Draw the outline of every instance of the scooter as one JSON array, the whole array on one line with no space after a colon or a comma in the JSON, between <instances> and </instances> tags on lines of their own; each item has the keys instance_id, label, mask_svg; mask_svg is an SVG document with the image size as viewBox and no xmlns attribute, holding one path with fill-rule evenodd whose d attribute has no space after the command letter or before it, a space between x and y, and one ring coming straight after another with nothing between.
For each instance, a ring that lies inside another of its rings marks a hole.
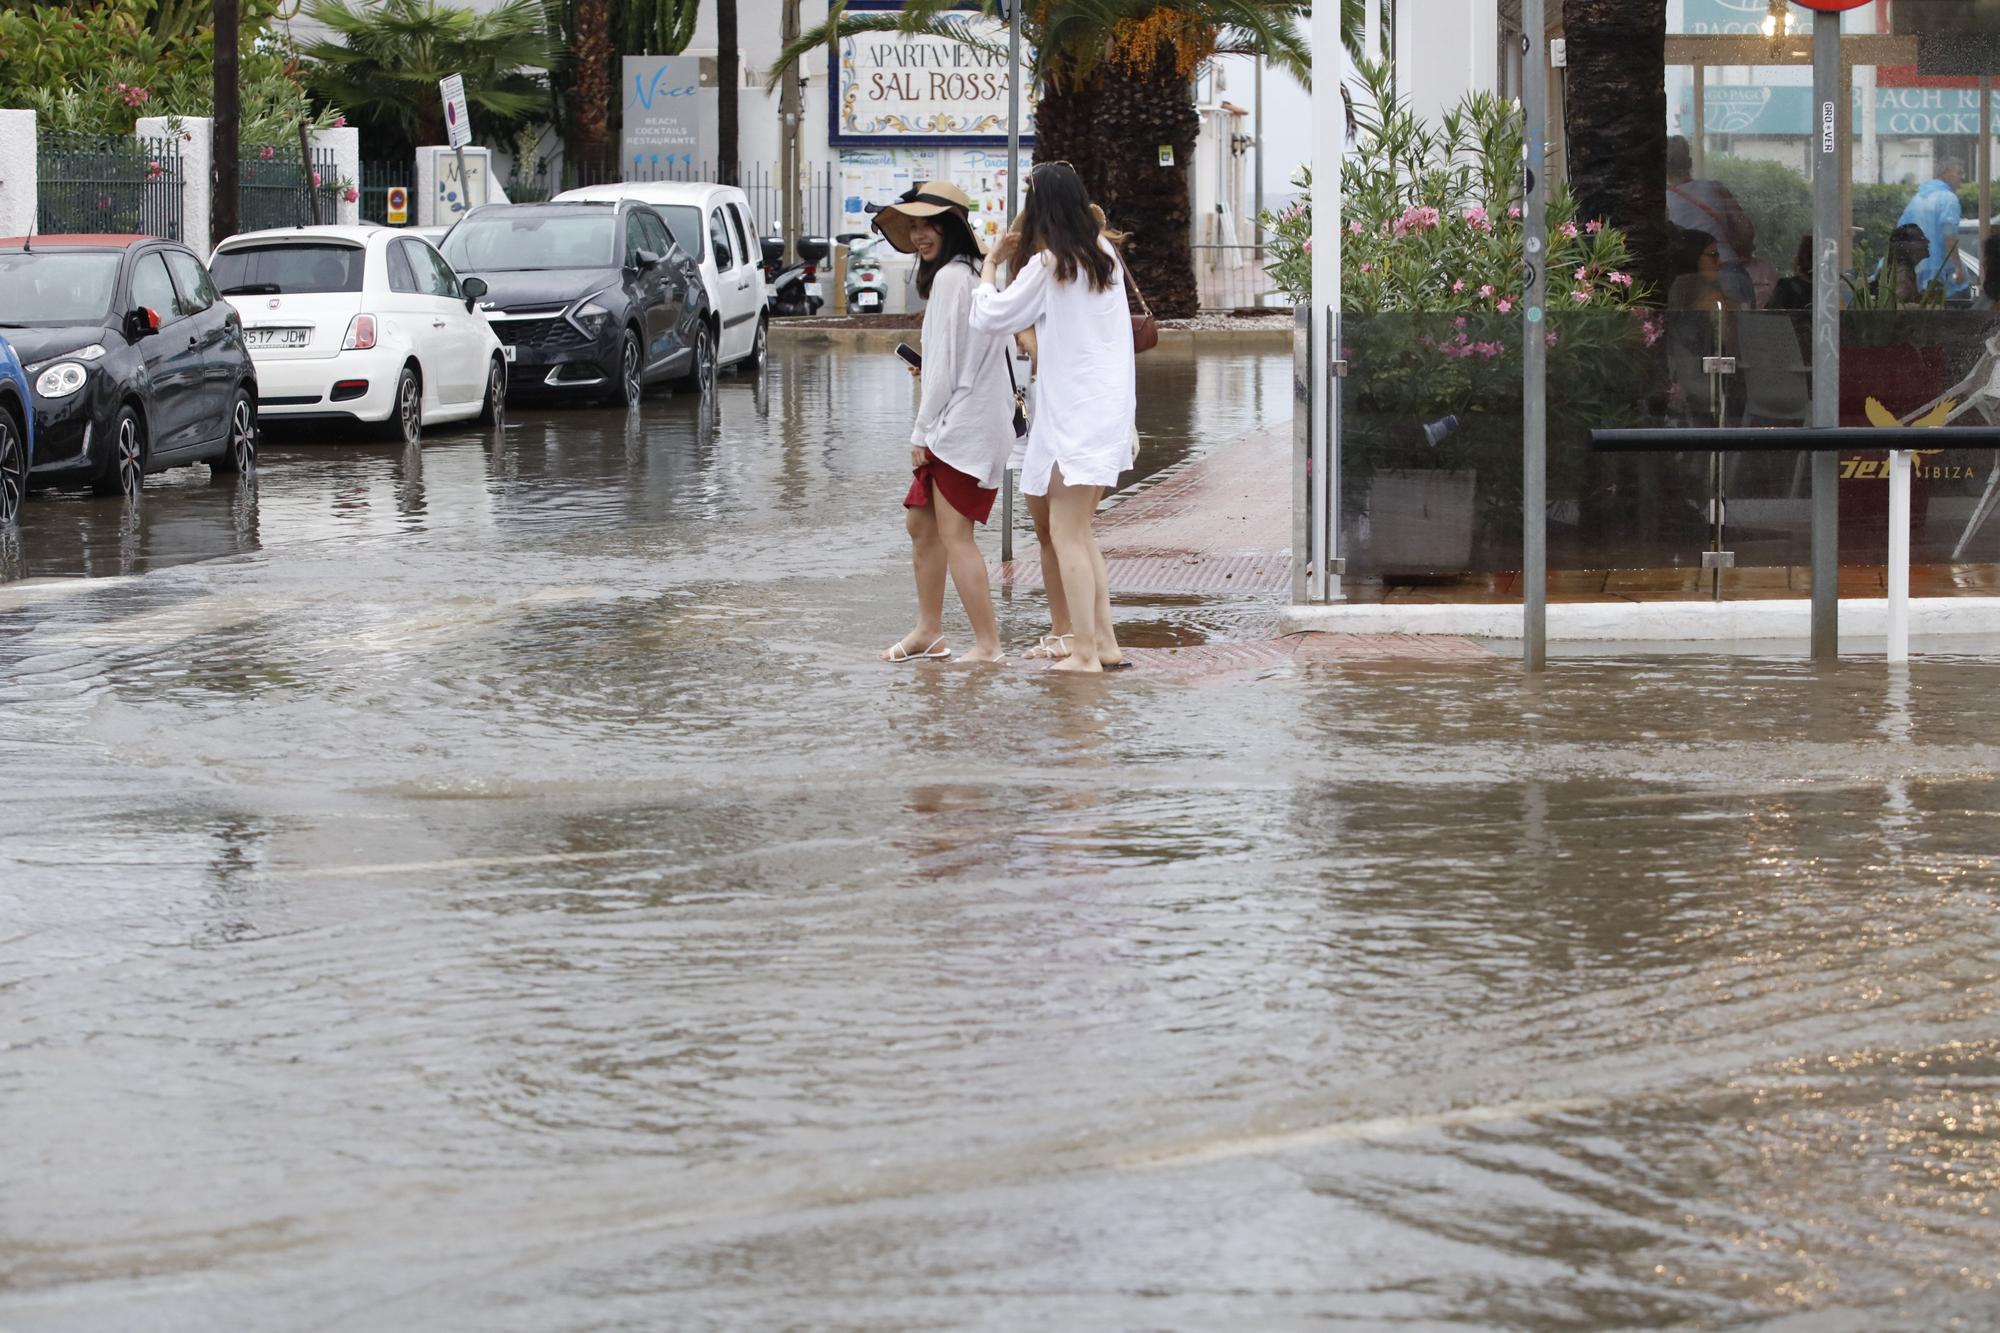
<instances>
[{"instance_id":1,"label":"scooter","mask_svg":"<svg viewBox=\"0 0 2000 1333\"><path fill-rule=\"evenodd\" d=\"M878 247L886 242L880 236L871 237L861 233L849 233L836 239L848 245L849 254L846 283L847 308L851 314L881 313L886 307L887 288L885 277L877 261Z\"/></svg>"},{"instance_id":2,"label":"scooter","mask_svg":"<svg viewBox=\"0 0 2000 1333\"><path fill-rule=\"evenodd\" d=\"M818 279L818 268L828 255L828 242L822 238L806 237L798 241L799 262L783 267L783 241L773 238L762 239L762 249L770 312L775 315L816 315L824 304L822 286Z\"/></svg>"}]
</instances>

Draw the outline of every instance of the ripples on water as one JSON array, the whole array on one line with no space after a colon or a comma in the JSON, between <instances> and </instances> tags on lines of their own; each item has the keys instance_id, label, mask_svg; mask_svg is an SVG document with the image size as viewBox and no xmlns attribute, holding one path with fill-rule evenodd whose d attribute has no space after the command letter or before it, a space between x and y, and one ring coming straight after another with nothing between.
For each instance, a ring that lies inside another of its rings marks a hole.
<instances>
[{"instance_id":1,"label":"ripples on water","mask_svg":"<svg viewBox=\"0 0 2000 1333\"><path fill-rule=\"evenodd\" d=\"M1304 669L1254 685L1056 681L1024 671L884 670L871 659L909 614L899 521L908 387L892 362L784 352L763 391L727 380L713 420L683 398L620 414L519 415L500 440L440 433L419 452L272 444L257 492L175 475L136 510L65 497L37 501L10 560L37 580L0 588L0 1015L0 1322L11 1328L1264 1327L1330 1322L1591 1327L1809 1317L1859 1327L1993 1323L2000 1079L1990 660L1812 670L1792 660L1572 660L1527 683L1511 667ZM1287 411L1282 357L1205 357L1150 366L1149 466ZM1002 609L1015 642L1038 632L1035 598Z\"/></svg>"}]
</instances>

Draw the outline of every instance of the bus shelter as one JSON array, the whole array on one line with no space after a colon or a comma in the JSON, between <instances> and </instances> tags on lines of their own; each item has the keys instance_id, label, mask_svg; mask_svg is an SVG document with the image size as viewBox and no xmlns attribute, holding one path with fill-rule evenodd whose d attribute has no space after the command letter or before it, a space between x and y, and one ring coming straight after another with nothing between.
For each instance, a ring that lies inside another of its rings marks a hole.
<instances>
[{"instance_id":1,"label":"bus shelter","mask_svg":"<svg viewBox=\"0 0 2000 1333\"><path fill-rule=\"evenodd\" d=\"M1550 271L1549 206L1561 189L1568 143L1564 111L1591 95L1558 66L1564 34L1555 0L1522 0L1524 77L1527 160L1519 196L1524 270L1519 300L1504 311L1344 310L1339 174L1368 144L1347 144L1340 88L1316 87L1314 299L1300 317L1296 598L1519 599L1529 662L1539 661L1545 600L1811 599L1816 655L1834 654L1837 597L1882 597L1887 587L1893 490L1908 485L1909 558L1918 595L2000 591L2000 452L1954 428L2000 425L2000 334L1989 292L1995 75L2000 72L2000 0L1671 0L1665 50L1667 227L1662 281L1642 312L1566 309L1577 287L1602 275ZM1593 430L1735 431L1768 428L1938 428L1939 448L1911 453L1900 478L1885 452L1868 448L1604 453L1591 449Z\"/></svg>"}]
</instances>

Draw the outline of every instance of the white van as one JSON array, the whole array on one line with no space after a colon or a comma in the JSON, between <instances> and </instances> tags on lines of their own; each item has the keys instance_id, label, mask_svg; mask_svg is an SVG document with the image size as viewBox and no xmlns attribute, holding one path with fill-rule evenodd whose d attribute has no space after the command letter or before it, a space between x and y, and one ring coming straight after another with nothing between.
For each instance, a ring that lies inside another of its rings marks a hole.
<instances>
[{"instance_id":1,"label":"white van","mask_svg":"<svg viewBox=\"0 0 2000 1333\"><path fill-rule=\"evenodd\" d=\"M634 200L650 205L664 220L675 239L700 268L717 324L714 334L719 365L745 364L762 366L768 342L767 304L760 245L746 194L737 187L691 182L626 182L583 187L558 193L551 202Z\"/></svg>"}]
</instances>

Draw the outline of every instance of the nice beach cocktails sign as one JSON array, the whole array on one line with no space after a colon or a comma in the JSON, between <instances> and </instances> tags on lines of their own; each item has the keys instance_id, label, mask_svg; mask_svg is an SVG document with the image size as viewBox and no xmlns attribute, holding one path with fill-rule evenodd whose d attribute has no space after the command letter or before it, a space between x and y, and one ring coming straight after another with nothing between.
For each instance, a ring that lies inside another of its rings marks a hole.
<instances>
[{"instance_id":1,"label":"nice beach cocktails sign","mask_svg":"<svg viewBox=\"0 0 2000 1333\"><path fill-rule=\"evenodd\" d=\"M974 41L886 32L864 33L841 39L831 58L830 83L833 93L829 142L835 145L977 146L1004 143L1008 127L1009 86L1008 33L1003 20L970 13L955 20ZM1023 82L1021 114L1023 138L1032 138L1033 91ZM897 9L895 4L849 4L848 12ZM1024 72L1032 55L1024 48L1021 59Z\"/></svg>"}]
</instances>

